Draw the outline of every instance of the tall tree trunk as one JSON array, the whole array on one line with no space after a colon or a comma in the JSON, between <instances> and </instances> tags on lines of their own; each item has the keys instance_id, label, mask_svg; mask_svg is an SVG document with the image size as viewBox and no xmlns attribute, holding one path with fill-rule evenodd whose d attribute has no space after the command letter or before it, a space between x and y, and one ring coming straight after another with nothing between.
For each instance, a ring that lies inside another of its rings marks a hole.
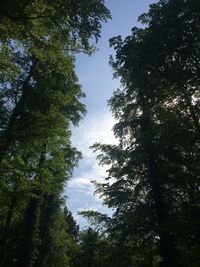
<instances>
[{"instance_id":1,"label":"tall tree trunk","mask_svg":"<svg viewBox=\"0 0 200 267\"><path fill-rule=\"evenodd\" d=\"M40 220L41 204L41 198L39 195L39 191L33 193L36 195L36 196L30 200L26 212L25 221L25 225L23 233L22 243L23 249L22 247L21 255L19 255L19 259L18 266L21 267L21 266L26 267L31 267L33 266L38 254L37 249L39 242L40 242L39 237L39 224Z\"/></svg>"},{"instance_id":2,"label":"tall tree trunk","mask_svg":"<svg viewBox=\"0 0 200 267\"><path fill-rule=\"evenodd\" d=\"M180 266L180 264L178 260L178 253L175 245L175 241L173 236L171 232L167 229L166 224L168 223L169 217L169 213L165 203L161 185L160 178L157 174L158 171L155 162L155 154L152 150L149 154L149 164L148 168L149 174L149 179L152 190L153 197L155 205L156 215L157 219L157 223L159 231L160 243L160 249L161 255L163 258L163 262L165 267L176 267Z\"/></svg>"},{"instance_id":3,"label":"tall tree trunk","mask_svg":"<svg viewBox=\"0 0 200 267\"><path fill-rule=\"evenodd\" d=\"M38 250L39 245L41 241L40 238L41 209L43 201L43 198L42 193L39 187L39 185L37 188L33 190L33 195L34 195L30 200L27 207L26 212L24 223L24 227L23 236L22 240L23 246L21 253L21 255L19 255L19 259L18 266L21 267L21 266L26 267L33 267L37 259L39 251ZM45 144L43 150L41 153L40 160L38 166L40 169L44 165L46 153L46 146ZM40 182L42 182L43 177L37 176L38 177Z\"/></svg>"},{"instance_id":4,"label":"tall tree trunk","mask_svg":"<svg viewBox=\"0 0 200 267\"><path fill-rule=\"evenodd\" d=\"M31 80L34 68L35 68L35 64L34 62L30 69L29 74L23 83L22 90L22 95L21 97L14 108L7 124L7 126L2 135L0 138L0 165L6 153L10 146L16 138L16 129L18 125L18 121L21 115L25 105L27 99L29 94L29 81Z\"/></svg>"},{"instance_id":5,"label":"tall tree trunk","mask_svg":"<svg viewBox=\"0 0 200 267\"><path fill-rule=\"evenodd\" d=\"M151 104L148 103L148 97L144 97L144 94L140 95L141 101L142 118L141 127L141 132L143 136L142 140L144 149L146 154L147 160L148 177L152 192L153 200L154 201L158 227L159 231L160 245L160 251L162 258L163 256L163 261L164 267L181 267L179 262L177 249L176 248L174 239L171 232L167 229L166 225L168 222L169 216L169 212L164 199L164 195L162 187L163 181L160 179L164 178L159 173L159 168L157 158L157 153L155 145L153 141L154 139L153 130L153 126L151 118ZM162 173L165 175L165 180L167 180L166 174Z\"/></svg>"},{"instance_id":6,"label":"tall tree trunk","mask_svg":"<svg viewBox=\"0 0 200 267\"><path fill-rule=\"evenodd\" d=\"M9 232L10 227L13 214L15 203L14 195L11 200L11 201L7 214L5 225L3 230L2 237L0 245L0 267L4 267L6 260L6 251L7 243Z\"/></svg>"},{"instance_id":7,"label":"tall tree trunk","mask_svg":"<svg viewBox=\"0 0 200 267\"><path fill-rule=\"evenodd\" d=\"M48 195L44 196L43 206L41 219L40 232L41 245L38 247L39 253L37 259L34 265L34 267L42 267L45 257L48 253L50 253L51 240L50 235L50 228L52 221L52 216L54 212L55 205L54 196L52 195Z\"/></svg>"}]
</instances>

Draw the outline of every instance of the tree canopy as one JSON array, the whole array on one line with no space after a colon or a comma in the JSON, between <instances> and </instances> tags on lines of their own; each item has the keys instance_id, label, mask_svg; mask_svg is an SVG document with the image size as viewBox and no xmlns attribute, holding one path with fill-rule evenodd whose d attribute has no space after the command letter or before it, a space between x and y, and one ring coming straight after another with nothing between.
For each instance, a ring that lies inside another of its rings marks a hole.
<instances>
[{"instance_id":1,"label":"tree canopy","mask_svg":"<svg viewBox=\"0 0 200 267\"><path fill-rule=\"evenodd\" d=\"M104 144L94 144L93 149L100 152L98 157L100 164L109 166L105 183L95 183L96 191L103 199L103 203L114 210L113 216L102 214L97 211L84 211L80 213L90 221L90 227L80 230L68 206L63 194L64 188L82 154L71 143L71 124L77 125L86 112L86 107L80 102L84 95L75 70L75 62L76 54L82 52L90 55L95 49L95 45L100 37L102 23L111 18L110 13L102 0L18 0L1 1L0 20L0 172L0 267L125 267L196 267L200 265L199 247L200 231L199 179L200 173L200 133L199 82L200 4L198 0L161 0L151 5L149 11L138 18L143 25L132 29L132 33L123 40L121 36L110 38L110 44L114 49L116 55L109 59L114 71L114 77L120 78L121 88L116 90L109 101L109 106L117 122L112 130L119 141L118 145Z\"/></svg>"},{"instance_id":2,"label":"tree canopy","mask_svg":"<svg viewBox=\"0 0 200 267\"><path fill-rule=\"evenodd\" d=\"M78 230L66 209L63 211L64 200L62 196L64 187L81 155L71 144L71 139L70 123L77 124L85 112L85 107L80 100L84 95L75 72L74 63L76 53L81 52L91 54L94 50L95 42L100 38L101 23L110 18L110 13L101 0L87 1L28 1L2 1L0 15L0 110L1 114L0 125L0 167L1 171L0 230L0 266L25 266L29 267L50 266L71 266L70 251L69 246L75 246L74 236Z\"/></svg>"},{"instance_id":3,"label":"tree canopy","mask_svg":"<svg viewBox=\"0 0 200 267\"><path fill-rule=\"evenodd\" d=\"M149 12L140 16L139 20L146 25L142 28L132 28L132 34L123 40L120 36L114 37L110 41L116 52L115 58L111 58L110 62L114 70L114 76L121 79L122 88L116 90L109 102L114 117L118 120L113 129L115 135L119 140L119 145L94 144L94 149L101 151L99 158L101 164L109 165L107 181L102 184L97 184L97 191L103 198L105 204L115 209L112 219L113 223L108 227L108 231L115 236L118 231L117 241L121 244L121 249L127 245L126 251L123 255L128 261L127 266L198 266L199 236L199 140L199 121L200 116L199 103L199 70L198 66L199 56L199 13L200 5L195 1L181 1L167 0L151 5ZM121 266L126 266L121 259ZM89 212L89 216L94 216Z\"/></svg>"}]
</instances>

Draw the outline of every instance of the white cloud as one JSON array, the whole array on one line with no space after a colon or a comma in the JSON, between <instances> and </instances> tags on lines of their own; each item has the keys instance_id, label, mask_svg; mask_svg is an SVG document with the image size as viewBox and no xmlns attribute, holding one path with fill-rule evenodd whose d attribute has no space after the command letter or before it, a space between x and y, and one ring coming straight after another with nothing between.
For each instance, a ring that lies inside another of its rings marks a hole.
<instances>
[{"instance_id":1,"label":"white cloud","mask_svg":"<svg viewBox=\"0 0 200 267\"><path fill-rule=\"evenodd\" d=\"M107 166L99 166L96 158L97 154L93 153L93 152L89 147L95 143L98 142L106 144L117 144L117 140L114 136L112 129L116 121L114 119L108 111L103 113L94 114L91 116L87 116L80 124L79 128L73 128L72 143L77 149L81 151L83 155L83 159L80 161L79 166L74 172L74 176L69 181L66 189L69 200L68 204L73 213L75 217L80 223L80 219L81 220L77 214L78 211L91 209L100 211L106 207L102 207L102 202L99 198L99 195L94 195L95 188L91 181L104 182L107 175L106 172ZM73 201L74 198L77 201Z\"/></svg>"},{"instance_id":2,"label":"white cloud","mask_svg":"<svg viewBox=\"0 0 200 267\"><path fill-rule=\"evenodd\" d=\"M68 183L68 187L72 189L76 188L80 188L81 189L87 187L91 185L90 180L87 178L81 177L77 177L73 179L71 179Z\"/></svg>"},{"instance_id":3,"label":"white cloud","mask_svg":"<svg viewBox=\"0 0 200 267\"><path fill-rule=\"evenodd\" d=\"M97 154L93 152L90 148L90 146L97 142L109 144L117 144L117 140L114 136L112 129L116 121L109 112L94 114L93 116L87 117L83 120L78 128L73 128L72 143L76 148L82 152L83 156L83 160L80 161L79 168L75 171L74 176L68 183L68 188L75 190L85 190L90 188L91 193L91 188L94 189L94 188L91 182L94 180L98 182L102 182L107 175L106 171L108 167L106 166L99 166L98 162L96 159Z\"/></svg>"},{"instance_id":4,"label":"white cloud","mask_svg":"<svg viewBox=\"0 0 200 267\"><path fill-rule=\"evenodd\" d=\"M84 159L87 159L94 158L94 154L90 148L88 148L94 144L94 143L98 142L102 143L111 144L117 143L117 139L114 136L112 129L116 121L115 120L108 111L103 113L96 113L92 116L86 116L86 118L82 121L81 122L78 128L73 128L72 143L73 144L82 152Z\"/></svg>"}]
</instances>

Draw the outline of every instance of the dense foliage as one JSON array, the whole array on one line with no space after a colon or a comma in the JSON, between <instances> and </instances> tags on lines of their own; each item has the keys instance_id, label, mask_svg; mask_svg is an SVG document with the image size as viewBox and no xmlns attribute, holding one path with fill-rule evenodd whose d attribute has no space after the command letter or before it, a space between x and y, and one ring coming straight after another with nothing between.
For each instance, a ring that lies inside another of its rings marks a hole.
<instances>
[{"instance_id":1,"label":"dense foliage","mask_svg":"<svg viewBox=\"0 0 200 267\"><path fill-rule=\"evenodd\" d=\"M200 194L199 190L200 166L200 90L200 64L200 0L162 0L150 6L149 12L140 16L139 20L144 27L132 29L132 34L124 40L119 36L111 39L110 43L117 55L110 60L115 76L121 78L121 89L117 89L108 104L117 122L113 130L119 141L118 145L94 144L94 150L100 151L99 159L101 164L108 165L108 176L103 184L96 184L97 193L101 195L105 205L115 210L112 217L95 211L85 211L81 214L89 219L92 227L81 231L67 207L63 195L63 189L81 155L71 144L70 124L77 124L85 112L85 107L80 101L84 95L78 82L74 67L75 54L81 52L91 54L95 49L95 43L100 36L101 23L111 17L102 0L9 0L1 2L0 21L0 196L0 267L170 267L200 267Z\"/></svg>"},{"instance_id":2,"label":"dense foliage","mask_svg":"<svg viewBox=\"0 0 200 267\"><path fill-rule=\"evenodd\" d=\"M104 5L104 0L81 1L57 0L53 1L45 0L23 0L11 1L1 1L0 20L0 168L1 172L0 187L0 266L22 266L26 267L39 266L65 267L71 266L70 250L74 246L77 227L66 208L63 210L64 199L62 197L64 186L81 154L70 144L70 123L77 124L85 111L85 107L81 104L80 99L84 95L78 82L74 68L74 62L75 54L81 51L89 54L94 51L94 45L100 36L101 22L110 18L109 12Z\"/></svg>"},{"instance_id":3,"label":"dense foliage","mask_svg":"<svg viewBox=\"0 0 200 267\"><path fill-rule=\"evenodd\" d=\"M175 266L192 266L196 267L200 265L199 251L200 225L199 179L200 141L199 77L200 41L199 31L200 27L200 2L195 0L162 0L155 4L151 5L149 12L141 16L139 20L146 25L142 28L132 28L132 34L123 41L120 36L111 39L110 42L116 52L116 57L110 60L116 76L121 78L122 89L117 89L108 104L118 122L114 127L114 132L119 141L119 145L109 145L95 144L94 149L102 152L99 156L100 163L109 165L107 182L97 185L97 190L102 196L104 203L115 210L112 218L90 213L83 214L100 222L108 223L107 230L115 245L119 244L118 256L122 256L118 262L119 266Z\"/></svg>"}]
</instances>

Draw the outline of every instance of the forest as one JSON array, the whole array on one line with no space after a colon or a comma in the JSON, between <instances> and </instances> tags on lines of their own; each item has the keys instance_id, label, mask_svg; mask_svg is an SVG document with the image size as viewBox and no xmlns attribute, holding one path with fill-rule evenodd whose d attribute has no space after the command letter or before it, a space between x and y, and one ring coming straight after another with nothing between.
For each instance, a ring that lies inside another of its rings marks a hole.
<instances>
[{"instance_id":1,"label":"forest","mask_svg":"<svg viewBox=\"0 0 200 267\"><path fill-rule=\"evenodd\" d=\"M64 195L64 190L81 158L81 153L71 142L71 125L77 125L86 112L86 107L81 101L85 95L79 82L75 67L76 57L81 53L92 55L96 50L96 44L100 38L103 23L109 23L112 15L102 0L1 0L0 5L0 203L0 267L200 267L200 82L200 0L159 0L149 6L148 12L140 15L138 19L142 26L132 28L131 34L124 39L120 36L110 36L110 44L115 54L108 59L113 71L114 77L120 79L121 87L115 90L108 103L113 116L116 120L113 130L115 136L119 141L117 145L95 143L91 149L98 154L97 159L100 165L107 166L107 175L104 182L95 184L96 192L102 199L104 205L113 210L112 216L93 210L83 211L79 214L87 219L89 226L84 229L80 228L68 207Z\"/></svg>"}]
</instances>

